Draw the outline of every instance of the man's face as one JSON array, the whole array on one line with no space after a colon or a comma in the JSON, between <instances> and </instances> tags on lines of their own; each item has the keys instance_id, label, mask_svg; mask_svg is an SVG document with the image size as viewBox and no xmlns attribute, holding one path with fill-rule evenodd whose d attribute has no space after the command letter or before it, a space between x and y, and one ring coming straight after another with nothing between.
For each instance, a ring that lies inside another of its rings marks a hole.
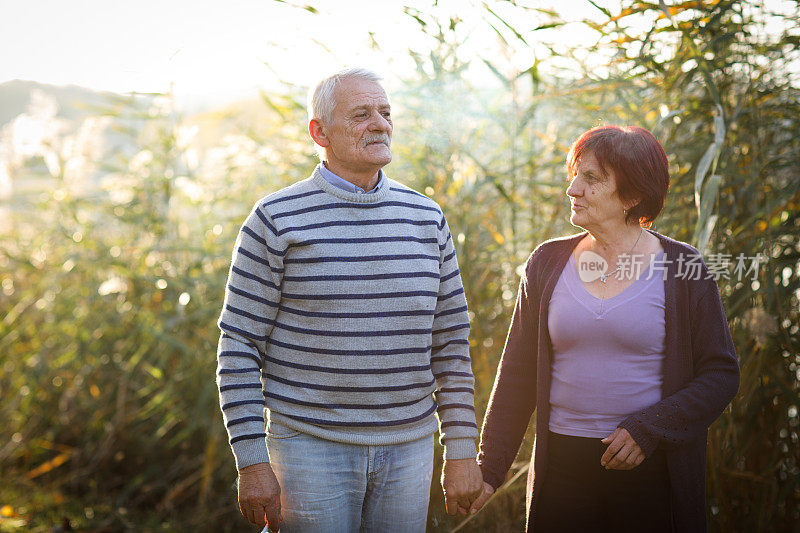
<instances>
[{"instance_id":1,"label":"man's face","mask_svg":"<svg viewBox=\"0 0 800 533\"><path fill-rule=\"evenodd\" d=\"M326 150L326 158L330 166L334 169L359 173L376 171L390 162L392 158L390 147L392 128L389 102L385 92L379 83L360 79L345 79L338 85L335 95L336 102L331 123L323 125L330 143Z\"/></svg>"}]
</instances>

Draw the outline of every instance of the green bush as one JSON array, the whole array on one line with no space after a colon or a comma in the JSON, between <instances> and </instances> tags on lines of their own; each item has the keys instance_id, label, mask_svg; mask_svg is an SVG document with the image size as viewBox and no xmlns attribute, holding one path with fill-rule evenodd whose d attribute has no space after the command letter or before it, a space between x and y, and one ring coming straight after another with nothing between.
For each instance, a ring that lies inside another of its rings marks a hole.
<instances>
[{"instance_id":1,"label":"green bush","mask_svg":"<svg viewBox=\"0 0 800 533\"><path fill-rule=\"evenodd\" d=\"M668 152L673 179L668 204L655 229L698 245L708 253L766 255L756 281L719 280L742 369L742 387L732 406L710 429L708 471L708 509L712 531L792 531L800 519L798 424L800 253L800 89L790 61L797 61L798 21L773 15L762 4L723 1L682 3L663 12L657 3L627 2L618 14L597 7L602 22L587 22L598 38L589 54L609 58L602 69L581 62L579 51L552 46L525 69L515 68L512 51L533 51L538 36L566 25L557 14L534 9L545 21L533 31L513 27L531 9L509 2L504 12L487 11L486 17L509 52L507 57L478 58L491 80L477 86L467 81L459 22L408 10L433 40L430 51L412 53L418 70L393 97L395 112L394 160L387 174L433 197L443 207L454 236L472 320L471 344L479 424L485 410L518 282L518 267L539 241L575 231L568 225L563 163L566 149L578 134L599 121L644 125L658 135ZM246 527L236 508L231 484L236 473L219 411L215 381L217 325L232 247L239 226L256 199L308 175L316 162L305 132L302 96L292 89L214 116L182 116L172 110L169 97L114 102L104 113L121 145L92 167L69 154L70 133L63 133L38 156L14 162L13 175L34 177L47 185L34 194L5 201L0 237L0 463L3 481L0 485L0 528L26 527L44 532L67 516L74 526L96 530L239 530ZM515 532L524 524L524 480L516 479L462 530ZM462 521L446 517L436 479L428 518L431 531L447 531ZM532 444L530 430L512 474L525 468ZM571 73L562 74L553 66L571 60Z\"/></svg>"}]
</instances>

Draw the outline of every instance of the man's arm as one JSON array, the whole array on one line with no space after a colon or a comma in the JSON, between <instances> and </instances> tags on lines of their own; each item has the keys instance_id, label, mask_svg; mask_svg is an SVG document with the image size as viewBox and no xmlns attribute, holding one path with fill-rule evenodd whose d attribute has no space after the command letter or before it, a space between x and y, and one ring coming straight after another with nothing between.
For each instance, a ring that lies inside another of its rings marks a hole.
<instances>
[{"instance_id":1,"label":"man's arm","mask_svg":"<svg viewBox=\"0 0 800 533\"><path fill-rule=\"evenodd\" d=\"M257 203L244 223L236 240L226 289L224 305L218 323L221 333L218 348L217 380L223 417L240 477L239 493L240 507L244 516L252 522L264 526L266 516L276 517L271 521L277 528L280 489L270 468L265 439L264 400L262 380L263 363L262 358L280 300L280 295L285 247L268 215Z\"/></svg>"},{"instance_id":2,"label":"man's arm","mask_svg":"<svg viewBox=\"0 0 800 533\"><path fill-rule=\"evenodd\" d=\"M445 449L445 461L442 478L447 514L455 514L458 508L464 515L482 491L482 478L476 462L475 440L478 434L474 410L474 381L469 354L469 321L466 300L461 280L453 242L448 225L443 216L440 225L440 279L439 294L433 322L431 367L437 382L436 400L440 425L441 441Z\"/></svg>"}]
</instances>

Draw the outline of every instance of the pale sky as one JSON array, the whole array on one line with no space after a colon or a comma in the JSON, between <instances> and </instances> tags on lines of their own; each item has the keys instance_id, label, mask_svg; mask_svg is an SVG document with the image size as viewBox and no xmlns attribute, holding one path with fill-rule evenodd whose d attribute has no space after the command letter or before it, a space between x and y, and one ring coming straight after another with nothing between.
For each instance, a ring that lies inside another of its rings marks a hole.
<instances>
[{"instance_id":1,"label":"pale sky","mask_svg":"<svg viewBox=\"0 0 800 533\"><path fill-rule=\"evenodd\" d=\"M385 76L389 89L393 81L415 68L407 49L425 52L431 47L416 22L403 12L403 5L415 6L427 14L436 13L441 21L455 15L465 21L459 27L463 55L469 58L492 57L497 36L481 17L487 17L482 0L440 0L434 9L432 0L387 0L367 2L356 0L289 0L285 3L274 0L70 0L0 0L0 83L16 78L60 85L73 84L100 90L161 92L173 85L178 105L231 100L278 86L279 79L305 87L325 74L347 66L366 66ZM572 19L601 17L586 0L533 0L526 3L540 7L554 6ZM589 44L594 37L583 25L574 25L548 33L550 40ZM520 46L518 56L506 59L520 68L527 68L533 62L532 50ZM510 23L526 31L542 23L532 11L522 19L518 16ZM496 0L485 0L504 17L509 4ZM320 11L314 15L296 6L313 3ZM370 49L370 31L381 47L381 52ZM619 1L599 1L617 13ZM782 4L781 0L768 0L772 4Z\"/></svg>"},{"instance_id":2,"label":"pale sky","mask_svg":"<svg viewBox=\"0 0 800 533\"><path fill-rule=\"evenodd\" d=\"M416 6L430 14L432 0L390 0L367 2L352 0L313 2L320 10L316 15L297 7L303 0L292 0L289 5L273 0L140 0L128 2L101 0L0 0L0 83L16 78L60 85L73 84L96 89L123 92L166 91L172 82L178 100L226 100L275 86L279 79L306 86L323 73L354 65L370 67L388 78L414 69L407 49L429 50L429 44L415 21L403 12L403 5ZM489 26L480 22L480 2L440 0L436 12L443 16L457 15L464 19L465 53L484 51L497 40ZM369 32L373 32L382 52L371 50ZM538 23L533 15L522 27L534 27ZM585 1L569 0L592 10Z\"/></svg>"}]
</instances>

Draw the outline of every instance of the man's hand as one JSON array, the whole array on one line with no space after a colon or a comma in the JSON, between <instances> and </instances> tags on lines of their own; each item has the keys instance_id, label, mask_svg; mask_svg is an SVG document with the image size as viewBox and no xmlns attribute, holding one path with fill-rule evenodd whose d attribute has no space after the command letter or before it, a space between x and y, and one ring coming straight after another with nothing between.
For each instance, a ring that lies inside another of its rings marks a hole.
<instances>
[{"instance_id":1,"label":"man's hand","mask_svg":"<svg viewBox=\"0 0 800 533\"><path fill-rule=\"evenodd\" d=\"M481 471L475 459L459 459L455 460L445 460L443 469L441 482L444 491L446 511L448 515L456 515L457 511L464 515L471 510L472 504L483 494L483 483Z\"/></svg>"},{"instance_id":2,"label":"man's hand","mask_svg":"<svg viewBox=\"0 0 800 533\"><path fill-rule=\"evenodd\" d=\"M252 523L261 527L268 525L271 532L278 532L281 516L280 494L281 490L277 479L268 463L259 463L244 468L239 471L238 498L240 510L243 516Z\"/></svg>"},{"instance_id":3,"label":"man's hand","mask_svg":"<svg viewBox=\"0 0 800 533\"><path fill-rule=\"evenodd\" d=\"M626 429L618 428L610 435L601 441L605 444L610 444L601 458L601 465L608 470L614 469L621 470L630 470L638 466L645 458L645 454Z\"/></svg>"}]
</instances>

